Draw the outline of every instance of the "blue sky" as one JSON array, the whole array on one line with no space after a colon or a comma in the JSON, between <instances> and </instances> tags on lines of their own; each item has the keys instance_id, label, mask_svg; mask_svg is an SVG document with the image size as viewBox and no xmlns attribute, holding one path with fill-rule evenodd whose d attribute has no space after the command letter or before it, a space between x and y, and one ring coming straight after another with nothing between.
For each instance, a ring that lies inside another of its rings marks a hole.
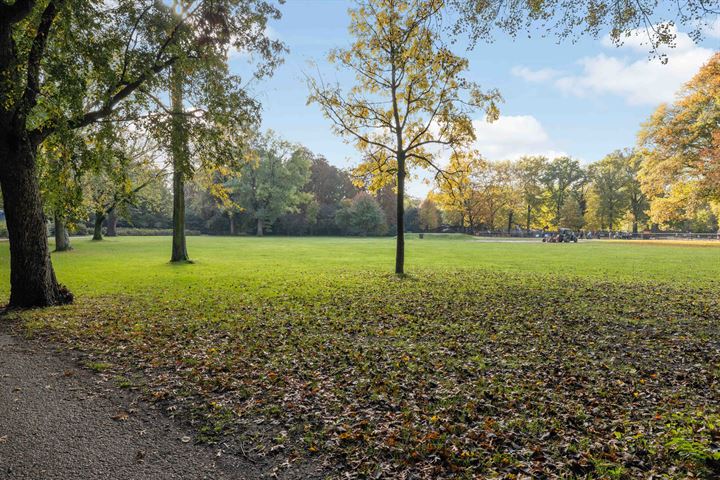
<instances>
[{"instance_id":1,"label":"blue sky","mask_svg":"<svg viewBox=\"0 0 720 480\"><path fill-rule=\"evenodd\" d=\"M471 60L467 77L487 88L498 88L504 98L499 122L487 125L478 112L476 126L478 138L476 146L485 157L491 160L515 158L523 154L570 155L586 163L600 159L612 150L632 146L639 126L662 101L671 101L674 93L720 46L720 21L716 21L701 45L695 45L681 30L676 48L668 52L669 62L665 65L648 57L648 46L641 44L642 37L631 39L622 47L611 46L605 38L582 38L576 43L566 41L559 44L552 38L519 38L514 40L500 33L493 44L481 43L469 51L459 44L455 51ZM339 167L352 167L359 158L355 150L332 133L330 121L323 117L318 107L305 105L308 92L303 76L317 72L310 62L317 62L317 67L325 78L349 85L352 77L335 71L325 60L330 48L347 46L350 41L347 33L349 0L289 0L281 7L283 18L271 25L270 34L282 40L290 50L275 75L254 85L253 92L263 105L263 127L273 129L287 139L301 143ZM430 187L418 180L411 182L408 193L423 197ZM245 60L240 56L233 56L231 66L240 71Z\"/></svg>"}]
</instances>

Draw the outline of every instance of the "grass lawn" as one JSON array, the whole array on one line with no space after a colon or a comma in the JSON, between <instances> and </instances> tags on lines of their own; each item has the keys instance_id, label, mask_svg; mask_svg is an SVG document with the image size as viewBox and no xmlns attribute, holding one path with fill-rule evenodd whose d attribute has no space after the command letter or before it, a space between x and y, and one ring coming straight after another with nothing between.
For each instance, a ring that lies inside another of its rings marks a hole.
<instances>
[{"instance_id":1,"label":"grass lawn","mask_svg":"<svg viewBox=\"0 0 720 480\"><path fill-rule=\"evenodd\" d=\"M94 367L113 377L121 387L136 388L195 425L198 441L219 442L280 477L333 476L428 478L650 478L710 478L720 471L720 244L635 244L628 242L590 242L575 244L482 241L460 236L430 236L420 240L415 234L407 243L407 279L392 276L394 239L189 237L189 252L195 264L169 265L169 237L125 237L96 242L74 238L75 251L52 255L59 279L76 293L75 305L20 313L30 333L51 337L88 353ZM0 244L0 294L8 297L8 247Z\"/></svg>"}]
</instances>

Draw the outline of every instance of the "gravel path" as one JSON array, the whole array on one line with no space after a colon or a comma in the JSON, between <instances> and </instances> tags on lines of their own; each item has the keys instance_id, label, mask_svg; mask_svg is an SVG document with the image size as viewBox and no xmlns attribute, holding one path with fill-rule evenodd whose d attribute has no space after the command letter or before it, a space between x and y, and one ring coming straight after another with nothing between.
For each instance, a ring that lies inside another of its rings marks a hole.
<instances>
[{"instance_id":1,"label":"gravel path","mask_svg":"<svg viewBox=\"0 0 720 480\"><path fill-rule=\"evenodd\" d=\"M131 393L123 391L102 380L100 376L81 369L68 353L53 352L50 348L12 335L0 318L0 479L65 480L105 479L120 480L207 479L242 479L256 477L239 469L230 458L217 456L216 451L193 444L190 434L160 412L138 401Z\"/></svg>"}]
</instances>

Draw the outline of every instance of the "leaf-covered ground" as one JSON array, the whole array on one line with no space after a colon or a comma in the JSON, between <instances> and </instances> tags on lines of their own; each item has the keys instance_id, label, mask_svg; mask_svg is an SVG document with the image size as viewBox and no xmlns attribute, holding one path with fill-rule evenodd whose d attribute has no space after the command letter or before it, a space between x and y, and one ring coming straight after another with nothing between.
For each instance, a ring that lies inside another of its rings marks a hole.
<instances>
[{"instance_id":1,"label":"leaf-covered ground","mask_svg":"<svg viewBox=\"0 0 720 480\"><path fill-rule=\"evenodd\" d=\"M474 242L437 242L433 259L402 280L360 261L345 269L299 268L300 259L264 257L266 273L240 269L227 276L220 267L214 279L178 281L175 270L117 295L98 288L71 306L23 313L23 319L34 334L46 335L91 354L91 367L114 374L120 386L141 389L171 412L194 422L200 441L221 442L230 450L267 465L267 473L291 476L294 470L312 465L318 476L376 478L713 478L720 473L720 289L712 280L713 267L720 277L720 248L696 254L703 265L692 265L693 254L674 246L687 263L675 272L636 282L610 259L594 263L596 269L576 268L588 246L577 248L578 262L562 262L542 273L535 263L530 272L448 264L443 260L463 255L466 248L478 249L478 264L487 245ZM661 247L648 247L640 254L661 263L667 251ZM546 255L571 255L573 245L547 245ZM94 246L78 269L100 260L101 248ZM252 244L229 257L261 255ZM648 271L664 272L648 261ZM523 254L514 244L506 252Z\"/></svg>"}]
</instances>

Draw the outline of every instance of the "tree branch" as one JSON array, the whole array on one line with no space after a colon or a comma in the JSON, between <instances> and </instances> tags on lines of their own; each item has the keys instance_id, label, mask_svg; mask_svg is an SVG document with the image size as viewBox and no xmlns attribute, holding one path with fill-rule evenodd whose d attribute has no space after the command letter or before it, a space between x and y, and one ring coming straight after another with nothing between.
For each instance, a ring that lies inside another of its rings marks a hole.
<instances>
[{"instance_id":1,"label":"tree branch","mask_svg":"<svg viewBox=\"0 0 720 480\"><path fill-rule=\"evenodd\" d=\"M111 114L115 106L121 101L133 93L150 78L172 65L178 58L172 57L164 62L155 65L145 72L132 82L126 83L122 88L109 98L101 107L69 120L67 124L70 129L75 129L83 127L95 122ZM55 126L45 126L30 132L32 136L37 137L41 140L53 133L58 128Z\"/></svg>"},{"instance_id":2,"label":"tree branch","mask_svg":"<svg viewBox=\"0 0 720 480\"><path fill-rule=\"evenodd\" d=\"M29 54L27 64L27 77L25 89L20 104L22 105L17 113L25 117L37 103L37 97L40 90L40 63L46 48L49 31L56 17L59 4L63 3L63 0L53 0L46 7L41 16L37 31L33 40Z\"/></svg>"}]
</instances>

